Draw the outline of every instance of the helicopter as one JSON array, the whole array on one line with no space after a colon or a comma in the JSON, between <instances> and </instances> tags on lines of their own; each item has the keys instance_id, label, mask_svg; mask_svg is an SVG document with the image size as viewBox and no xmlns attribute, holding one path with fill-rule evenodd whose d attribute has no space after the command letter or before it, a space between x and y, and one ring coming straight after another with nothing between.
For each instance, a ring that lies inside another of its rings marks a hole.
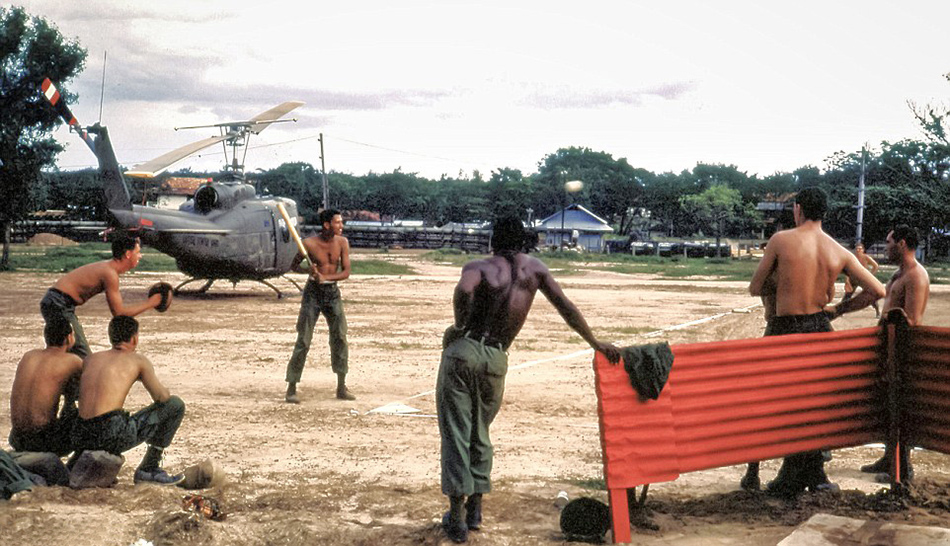
<instances>
[{"instance_id":1,"label":"helicopter","mask_svg":"<svg viewBox=\"0 0 950 546\"><path fill-rule=\"evenodd\" d=\"M106 128L98 123L85 127L80 125L50 79L46 78L41 85L42 93L73 132L77 133L97 158L107 207L113 227L134 232L147 244L174 258L178 269L190 277L174 288L176 295L185 286L193 282L206 281L197 293L205 293L216 280L228 280L234 284L243 280L255 281L270 287L280 299L284 294L267 279L282 277L303 291L296 281L286 276L298 251L287 224L277 208L282 203L291 222L297 223L296 201L285 197L259 196L254 187L245 181L242 164L237 159L238 148L245 147L251 135L256 135L272 124L297 120L280 118L305 103L297 101L285 102L248 120L183 128L192 129L215 127L219 129L219 135L203 139L174 150L122 173ZM226 160L230 146L231 161L226 165L223 180L205 183L198 187L193 196L176 210L171 210L133 204L124 177L154 178L182 159L219 142L224 146Z\"/></svg>"}]
</instances>

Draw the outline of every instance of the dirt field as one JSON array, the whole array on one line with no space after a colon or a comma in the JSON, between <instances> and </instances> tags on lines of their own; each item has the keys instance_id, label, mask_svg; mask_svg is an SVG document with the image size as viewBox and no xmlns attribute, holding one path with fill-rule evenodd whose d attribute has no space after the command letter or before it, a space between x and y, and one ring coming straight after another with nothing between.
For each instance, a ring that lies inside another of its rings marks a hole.
<instances>
[{"instance_id":1,"label":"dirt field","mask_svg":"<svg viewBox=\"0 0 950 546\"><path fill-rule=\"evenodd\" d=\"M0 503L0 544L130 545L143 538L158 544L368 544L433 545L446 541L437 524L446 504L439 487L439 444L433 393L442 331L451 321L451 299L459 268L423 262L408 252L372 256L410 263L420 274L398 277L355 276L342 285L349 325L352 402L336 401L322 321L299 390L304 403L296 406L283 403L285 366L294 342L300 296L277 299L269 289L252 283L219 283L205 296L179 296L168 313L142 314L140 350L154 362L162 379L189 407L164 466L174 471L210 456L226 471L228 483L202 492L218 500L229 516L222 522L184 517L178 509L184 490L132 485L132 474L145 448L130 451L116 488L99 490L39 489ZM586 346L540 295L523 331L511 349L505 403L491 431L495 445L494 491L485 498L485 527L469 539L475 545L563 544L554 500L559 490L606 500L606 492L585 487L602 476L592 371ZM917 450L914 458L919 485L915 506L894 512L860 492L873 493L880 487L856 468L877 458L881 450L866 447L837 451L828 466L829 475L847 491L841 495L806 495L790 504L737 490L742 469L735 467L688 474L671 483L651 485L650 502L662 530L634 532L634 543L648 545L774 545L814 512L941 526L947 519L950 477L947 456ZM663 340L679 343L762 336L763 313L742 283L693 279L674 281L593 271L561 278L567 294L576 302L597 334L622 346ZM0 435L9 432L9 391L17 361L26 350L42 346L42 324L37 304L56 274L0 274L0 360ZM93 351L106 348L109 312L101 295L78 310ZM148 286L161 278L176 283L184 277L133 271L122 279L126 300L142 299ZM928 324L950 325L950 289L935 285L926 319ZM838 330L874 324L872 309L836 321ZM396 402L421 410L409 416L371 411ZM143 388L135 387L127 405L132 410L150 402ZM651 332L722 314L719 318L656 334ZM764 463L763 479L771 479L779 461Z\"/></svg>"}]
</instances>

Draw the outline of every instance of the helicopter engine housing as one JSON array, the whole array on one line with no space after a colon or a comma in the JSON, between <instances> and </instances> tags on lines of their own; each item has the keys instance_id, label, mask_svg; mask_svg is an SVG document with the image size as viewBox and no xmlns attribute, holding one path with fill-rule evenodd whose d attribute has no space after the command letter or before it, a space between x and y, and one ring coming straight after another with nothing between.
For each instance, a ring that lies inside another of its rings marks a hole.
<instances>
[{"instance_id":1,"label":"helicopter engine housing","mask_svg":"<svg viewBox=\"0 0 950 546\"><path fill-rule=\"evenodd\" d=\"M201 186L196 192L194 198L194 206L197 211L204 214L217 209L229 209L234 207L241 201L255 197L256 193L252 185L244 184L228 184L214 183Z\"/></svg>"}]
</instances>

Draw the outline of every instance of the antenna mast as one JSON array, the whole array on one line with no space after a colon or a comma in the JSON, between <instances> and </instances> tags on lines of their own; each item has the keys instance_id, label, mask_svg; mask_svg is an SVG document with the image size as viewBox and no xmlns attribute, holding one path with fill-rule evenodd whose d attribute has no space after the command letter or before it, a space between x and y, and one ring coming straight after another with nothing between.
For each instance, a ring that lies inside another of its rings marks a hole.
<instances>
[{"instance_id":1,"label":"antenna mast","mask_svg":"<svg viewBox=\"0 0 950 546\"><path fill-rule=\"evenodd\" d=\"M104 51L102 77L100 96L99 122L103 121L102 120L103 101L106 69L107 51Z\"/></svg>"},{"instance_id":2,"label":"antenna mast","mask_svg":"<svg viewBox=\"0 0 950 546\"><path fill-rule=\"evenodd\" d=\"M856 224L856 237L855 244L862 243L863 229L864 202L865 200L865 178L866 166L865 162L866 152L866 145L862 147L861 170L859 178L858 193L857 215Z\"/></svg>"},{"instance_id":3,"label":"antenna mast","mask_svg":"<svg viewBox=\"0 0 950 546\"><path fill-rule=\"evenodd\" d=\"M329 191L325 167L324 144L323 133L319 133L321 169L322 173L322 202L324 210L329 208Z\"/></svg>"}]
</instances>

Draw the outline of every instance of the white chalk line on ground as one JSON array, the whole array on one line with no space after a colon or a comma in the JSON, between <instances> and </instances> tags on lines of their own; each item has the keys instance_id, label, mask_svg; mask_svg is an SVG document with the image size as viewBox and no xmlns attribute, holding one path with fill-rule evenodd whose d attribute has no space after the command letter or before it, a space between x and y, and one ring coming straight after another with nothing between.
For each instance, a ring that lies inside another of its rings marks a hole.
<instances>
[{"instance_id":1,"label":"white chalk line on ground","mask_svg":"<svg viewBox=\"0 0 950 546\"><path fill-rule=\"evenodd\" d=\"M654 337L666 332L673 331L708 322L736 313L746 313L763 304L756 303L749 306L728 312L720 313L707 317L668 327L644 334L643 337ZM546 363L573 359L581 356L593 354L593 349L586 349L568 354L525 362L508 368L508 372L527 368ZM431 417L438 417L434 415L407 414L379 412L379 410L389 405L430 395L435 393L435 389L431 389L400 400L393 401L368 411L364 414L372 413L402 416Z\"/></svg>"}]
</instances>

